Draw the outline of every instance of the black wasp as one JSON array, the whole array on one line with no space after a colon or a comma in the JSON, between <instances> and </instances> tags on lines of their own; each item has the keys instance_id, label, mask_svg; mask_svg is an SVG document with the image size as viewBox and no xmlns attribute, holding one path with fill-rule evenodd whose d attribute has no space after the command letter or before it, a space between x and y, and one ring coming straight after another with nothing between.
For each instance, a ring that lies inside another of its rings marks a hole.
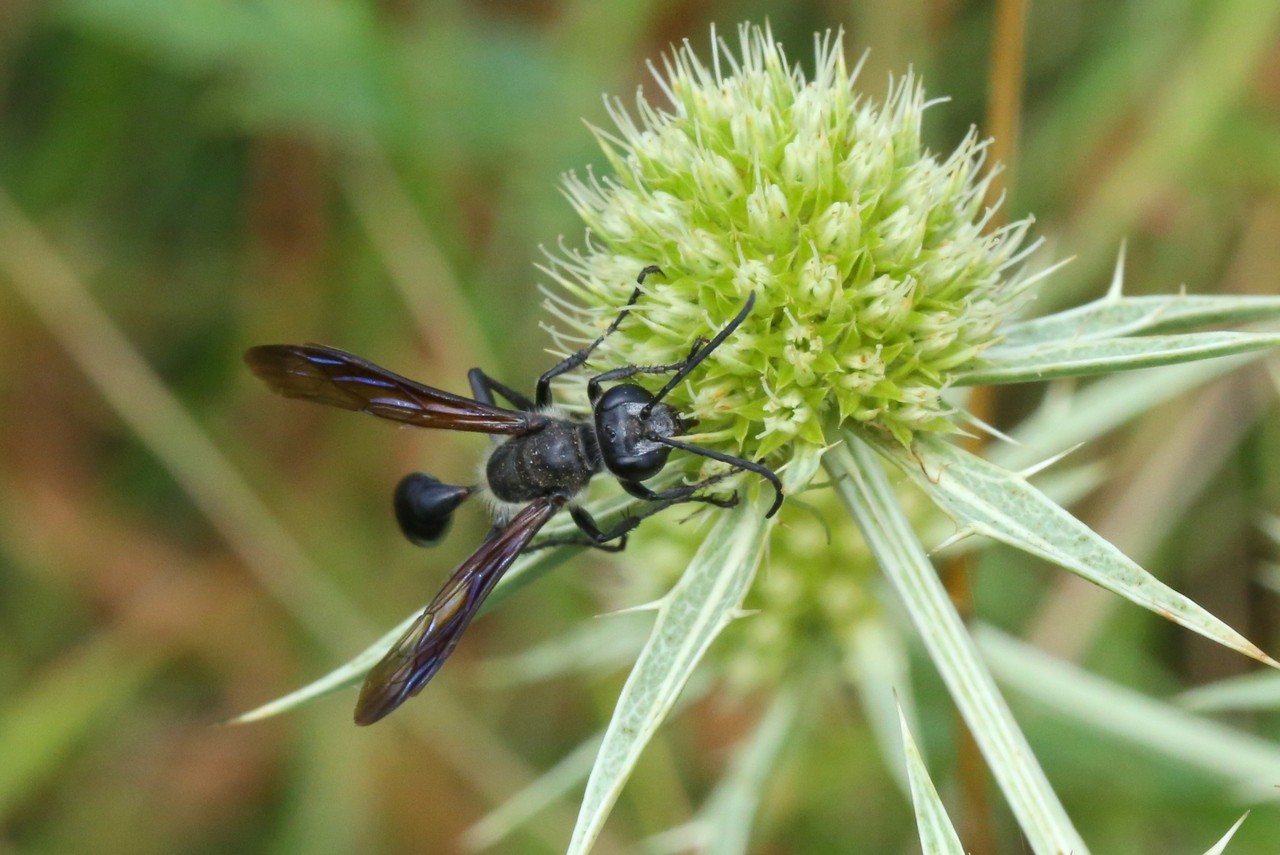
<instances>
[{"instance_id":1,"label":"black wasp","mask_svg":"<svg viewBox=\"0 0 1280 855\"><path fill-rule=\"evenodd\" d=\"M462 563L405 634L366 676L353 717L360 726L378 721L421 690L441 666L494 586L523 550L568 542L619 551L639 521L677 503L702 502L728 508L737 502L737 494L721 495L705 491L733 471L750 470L769 480L776 494L767 516L775 514L784 498L777 474L760 464L676 440L696 423L661 401L747 319L755 300L751 294L740 312L710 340L699 339L682 362L659 366L625 366L591 377L586 384L593 414L587 420L570 417L552 403L551 380L583 365L603 340L617 329L639 297L645 277L661 271L649 266L642 271L628 303L599 338L549 369L538 379L533 401L475 369L468 373L473 398L462 397L412 381L344 351L320 345L266 345L248 349L245 359L253 372L279 394L366 413L413 426L485 433L496 437L484 467L484 485L452 486L419 472L405 477L396 488L393 505L402 532L417 545L431 545L442 539L454 510L471 494L484 490L493 501L495 525L482 545ZM595 475L608 471L628 493L649 504L603 530L583 507L572 502ZM729 464L731 472L655 492L642 484L663 469L673 448ZM551 517L565 505L581 534L530 543ZM671 374L669 381L655 394L631 382L617 383L642 374ZM515 405L513 410L496 405L495 394Z\"/></svg>"}]
</instances>

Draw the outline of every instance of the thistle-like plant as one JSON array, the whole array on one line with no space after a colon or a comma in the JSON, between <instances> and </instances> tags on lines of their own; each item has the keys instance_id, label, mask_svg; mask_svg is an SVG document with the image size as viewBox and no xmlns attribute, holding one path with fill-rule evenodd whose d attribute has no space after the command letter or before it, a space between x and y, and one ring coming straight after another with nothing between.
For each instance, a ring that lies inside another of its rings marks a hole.
<instances>
[{"instance_id":1,"label":"thistle-like plant","mask_svg":"<svg viewBox=\"0 0 1280 855\"><path fill-rule=\"evenodd\" d=\"M974 639L1010 681L1031 669L1085 693L1092 679L1029 652L988 630L969 632L945 593L921 539L939 539L926 509L894 488L885 468L900 473L954 522L948 543L979 534L1044 559L1204 636L1270 665L1277 663L1213 615L1153 577L1049 497L1080 490L1079 471L1035 487L1036 453L1050 460L1157 402L1280 342L1275 332L1192 330L1280 317L1280 299L1176 296L1132 298L1123 295L1121 264L1105 298L1046 318L1024 318L1052 268L1031 265L1030 220L993 227L983 143L972 131L949 156L934 155L920 141L926 96L911 74L892 83L882 105L857 92L838 37L818 36L812 77L791 63L768 30L744 25L737 50L713 36L709 65L686 43L654 71L666 104L608 102L615 129L596 131L613 174L568 178L564 190L589 229L583 244L547 256L553 335L564 353L595 339L628 301L637 271L658 264L627 319L592 355L592 371L680 362L693 342L723 327L754 293L754 309L739 329L666 399L698 420L697 444L767 464L781 473L790 501L775 520L763 515L773 494L748 472L736 482L744 500L735 509L698 511L703 527L669 525L661 539L637 539L679 576L646 575L656 615L593 760L570 852L588 851L643 749L701 664L741 688L772 690L777 699L687 833L688 839L721 852L742 851L770 767L789 733L804 726L804 697L824 668L857 685L878 738L915 799L925 851L960 851L904 726L916 719L905 652L917 637L952 695L1034 852L1087 852L1005 704ZM1214 358L1214 364L1165 370L1158 380L1119 377L1090 385L1080 396L1111 396L1109 406L1088 403L1024 425L1019 440L981 457L962 449L955 437L983 427L964 412L966 387L1097 375ZM275 712L358 680L403 630L403 624L339 671L249 717ZM669 477L700 478L720 464L689 456L669 467ZM546 558L530 555L514 568L495 597L536 574ZM1121 711L1151 703L1102 686L1106 703ZM710 647L723 629L749 614L731 646ZM1183 715L1162 707L1146 714L1174 731ZM594 510L606 519L628 500L603 497ZM1277 762L1275 749L1257 744L1255 756ZM583 387L578 381L559 390L570 398ZM497 834L496 818L475 839Z\"/></svg>"}]
</instances>

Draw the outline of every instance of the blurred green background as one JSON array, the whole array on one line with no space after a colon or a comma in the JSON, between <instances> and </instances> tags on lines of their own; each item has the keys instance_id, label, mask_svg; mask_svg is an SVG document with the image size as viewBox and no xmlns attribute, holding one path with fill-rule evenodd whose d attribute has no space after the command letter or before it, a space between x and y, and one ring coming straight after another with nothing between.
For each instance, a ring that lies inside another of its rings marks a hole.
<instances>
[{"instance_id":1,"label":"blurred green background","mask_svg":"<svg viewBox=\"0 0 1280 855\"><path fill-rule=\"evenodd\" d=\"M481 446L475 437L428 435L274 398L245 371L239 354L252 343L317 340L340 346L434 384L461 391L471 364L525 388L547 363L536 263L540 246L581 241L581 228L556 187L560 173L602 163L583 121L606 124L601 93L655 92L644 63L686 37L704 50L712 21L734 42L738 21L766 19L802 64L812 56L812 32L842 26L851 58L870 48L862 89L879 99L889 74L916 69L935 98L925 135L940 150L986 119L995 16L992 2L591 2L587 0L3 0L0 4L0 723L0 853L458 852L463 831L602 726L625 673L508 686L481 662L552 639L596 614L622 574L647 572L643 560L582 555L473 628L453 664L422 698L376 729L353 728L350 691L270 723L229 728L212 725L325 673L424 602L485 529L481 513L464 514L446 546L425 554L400 539L388 510L395 479L416 467L465 483ZM1130 292L1276 293L1280 255L1280 15L1275 0L1086 0L1036 4L1027 20L1022 135L1009 175L1009 215L1035 214L1054 255L1078 258L1052 281L1038 309L1058 309L1102 292L1122 239L1128 240ZM1256 512L1277 507L1275 387L1260 369L1168 406L1104 447L1117 478L1077 511L1147 566L1275 653L1277 600L1255 581L1275 550L1254 528ZM1098 852L1202 852L1242 809L1209 781L1036 712L1025 723L1067 805ZM1159 694L1246 670L1244 661L1127 606L1119 609L1021 561L1019 572L982 571L976 581L978 612L1116 679ZM914 851L912 821L849 703L784 761L755 834L760 853ZM618 852L691 816L759 707L708 699L683 714L642 762L597 851ZM569 838L577 788L492 851L557 852ZM1232 852L1280 852L1280 816L1256 810ZM1008 426L1034 406L1043 390L1021 387L999 398L998 423ZM941 717L924 736L946 782L953 723ZM1276 736L1276 716L1239 721Z\"/></svg>"}]
</instances>

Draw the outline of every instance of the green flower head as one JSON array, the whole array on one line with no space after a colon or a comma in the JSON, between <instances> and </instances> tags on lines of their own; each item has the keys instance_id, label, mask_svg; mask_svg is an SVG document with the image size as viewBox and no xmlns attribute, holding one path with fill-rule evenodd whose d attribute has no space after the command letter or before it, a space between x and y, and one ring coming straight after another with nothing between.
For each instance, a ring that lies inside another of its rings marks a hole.
<instances>
[{"instance_id":1,"label":"green flower head","mask_svg":"<svg viewBox=\"0 0 1280 855\"><path fill-rule=\"evenodd\" d=\"M617 131L595 130L616 176L568 176L564 190L590 229L583 251L564 250L544 268L569 296L553 294L549 306L564 324L556 332L561 347L571 351L597 336L627 300L639 269L656 263L666 276L648 278L633 314L593 357L603 365L672 364L686 355L692 342L721 328L754 292L757 301L749 318L669 400L700 419L699 441L752 460L826 446L834 428L855 423L886 432L906 445L916 433L954 431L953 413L942 397L955 370L972 366L996 339L996 329L1022 302L1025 278L1011 273L1030 220L989 230L990 209L983 206L990 174L983 175L984 145L972 130L952 155L942 159L923 148L920 131L925 102L922 89L911 75L894 82L882 107L856 94L838 36L817 37L813 79L791 64L767 28L742 26L738 55L716 38L710 69L685 44L654 73L671 106L660 110L639 94L633 116L616 100L608 104Z\"/></svg>"}]
</instances>

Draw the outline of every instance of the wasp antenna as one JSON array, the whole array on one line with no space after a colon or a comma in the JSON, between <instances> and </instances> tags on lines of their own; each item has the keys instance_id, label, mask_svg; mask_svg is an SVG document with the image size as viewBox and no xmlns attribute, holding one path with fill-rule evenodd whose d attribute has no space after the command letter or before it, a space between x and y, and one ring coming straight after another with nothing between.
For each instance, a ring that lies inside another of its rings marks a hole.
<instances>
[{"instance_id":1,"label":"wasp antenna","mask_svg":"<svg viewBox=\"0 0 1280 855\"><path fill-rule=\"evenodd\" d=\"M775 491L775 499L765 518L772 518L782 505L784 498L783 488L780 479L774 471L762 464L667 437L651 436L652 440L684 451L726 463L739 469L756 473L768 480Z\"/></svg>"},{"instance_id":2,"label":"wasp antenna","mask_svg":"<svg viewBox=\"0 0 1280 855\"><path fill-rule=\"evenodd\" d=\"M755 295L751 292L739 313L713 338L688 358L680 369L641 411L641 417L647 417L655 404L659 402L718 347L743 323L750 313L754 305Z\"/></svg>"}]
</instances>

